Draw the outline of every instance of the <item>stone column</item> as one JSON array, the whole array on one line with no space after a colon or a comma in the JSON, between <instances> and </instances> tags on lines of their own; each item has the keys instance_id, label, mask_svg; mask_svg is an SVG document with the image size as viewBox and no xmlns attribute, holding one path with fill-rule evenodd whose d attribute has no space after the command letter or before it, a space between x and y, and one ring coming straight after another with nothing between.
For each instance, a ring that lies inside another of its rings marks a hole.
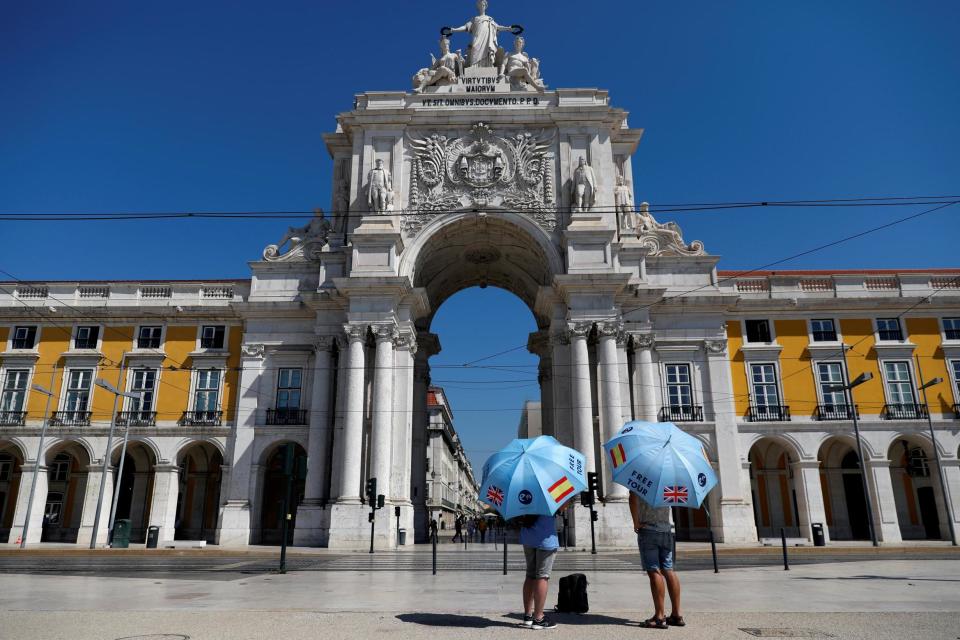
<instances>
[{"instance_id":1,"label":"stone column","mask_svg":"<svg viewBox=\"0 0 960 640\"><path fill-rule=\"evenodd\" d=\"M945 502L951 505L950 512L953 518L955 530L960 537L960 459L943 456L941 458L947 491L947 496L944 497ZM949 527L946 534L949 535Z\"/></svg>"},{"instance_id":2,"label":"stone column","mask_svg":"<svg viewBox=\"0 0 960 640\"><path fill-rule=\"evenodd\" d=\"M88 466L81 519L81 525L78 533L77 544L82 546L90 544L96 515L96 508L99 497L102 472L102 460L99 464L95 463ZM109 533L108 529L113 487L114 469L110 466L105 477L104 498L98 526L97 545L106 545ZM43 509L41 501L40 510L42 514ZM34 507L38 507L36 501Z\"/></svg>"},{"instance_id":3,"label":"stone column","mask_svg":"<svg viewBox=\"0 0 960 640\"><path fill-rule=\"evenodd\" d=\"M361 461L363 430L363 416L365 365L364 342L366 338L367 325L348 325L344 328L348 341L346 376L346 400L344 410L345 414L343 435L344 443L341 462L340 483L338 502L349 503L359 503L361 488Z\"/></svg>"},{"instance_id":4,"label":"stone column","mask_svg":"<svg viewBox=\"0 0 960 640\"><path fill-rule=\"evenodd\" d=\"M574 447L586 457L587 471L596 471L592 411L592 398L590 382L589 359L587 338L592 326L589 322L579 322L571 325L569 333L571 360L570 374L572 378Z\"/></svg>"},{"instance_id":5,"label":"stone column","mask_svg":"<svg viewBox=\"0 0 960 640\"><path fill-rule=\"evenodd\" d=\"M600 392L599 401L602 407L602 434L601 441L605 442L613 438L623 425L620 388L619 363L617 343L622 331L622 322L598 322L598 347L597 351L598 367L598 384ZM605 456L601 454L606 472L605 494L608 501L626 501L628 493L627 488L612 481L612 470Z\"/></svg>"},{"instance_id":6,"label":"stone column","mask_svg":"<svg viewBox=\"0 0 960 640\"><path fill-rule=\"evenodd\" d=\"M394 342L394 381L393 394L394 400L392 454L393 461L390 498L394 505L400 507L400 517L399 528L406 530L406 545L414 544L415 529L412 497L413 437L413 421L414 363L418 347L413 327L408 327ZM392 533L396 534L397 520L391 512Z\"/></svg>"},{"instance_id":7,"label":"stone column","mask_svg":"<svg viewBox=\"0 0 960 640\"><path fill-rule=\"evenodd\" d=\"M308 445L307 471L304 499L297 509L296 527L294 533L294 544L300 546L320 546L326 542L326 531L323 520L324 510L322 505L330 458L329 448L332 365L331 350L336 339L332 336L321 336L315 341L314 370L311 392Z\"/></svg>"},{"instance_id":8,"label":"stone column","mask_svg":"<svg viewBox=\"0 0 960 640\"><path fill-rule=\"evenodd\" d=\"M658 388L658 379L653 362L653 356L652 352L655 344L653 334L636 334L633 336L635 353L635 377L638 389L638 409L637 418L644 421L656 422L658 418L659 399Z\"/></svg>"},{"instance_id":9,"label":"stone column","mask_svg":"<svg viewBox=\"0 0 960 640\"><path fill-rule=\"evenodd\" d=\"M8 542L12 544L22 535L23 527L26 520L26 512L34 476L36 474L36 483L28 533L27 544L35 544L41 541L43 518L48 490L48 467L36 464L24 463L21 467L21 477L16 499L17 500L11 529Z\"/></svg>"},{"instance_id":10,"label":"stone column","mask_svg":"<svg viewBox=\"0 0 960 640\"><path fill-rule=\"evenodd\" d=\"M794 476L793 480L796 491L797 509L800 520L797 524L802 534L812 541L811 523L819 523L823 525L825 539L829 542L829 535L827 529L826 514L821 483L819 463L817 460L811 460L790 463Z\"/></svg>"},{"instance_id":11,"label":"stone column","mask_svg":"<svg viewBox=\"0 0 960 640\"><path fill-rule=\"evenodd\" d=\"M704 397L712 399L704 419L714 420L720 506L719 524L722 528L722 542L754 542L756 538L756 527L748 493L744 493L744 486L750 486L740 475L749 473L741 461L738 430L735 415L734 397L726 339L705 340L706 359L709 388L704 390Z\"/></svg>"},{"instance_id":12,"label":"stone column","mask_svg":"<svg viewBox=\"0 0 960 640\"><path fill-rule=\"evenodd\" d=\"M175 532L179 489L179 470L176 464L157 464L154 469L154 483L149 516L149 526L160 526L159 541L173 540Z\"/></svg>"},{"instance_id":13,"label":"stone column","mask_svg":"<svg viewBox=\"0 0 960 640\"><path fill-rule=\"evenodd\" d=\"M430 440L427 427L429 420L427 405L427 393L430 381L428 358L441 351L437 335L419 331L416 337L417 349L414 356L413 399L412 409L411 484L414 489L412 497L414 512L414 538L417 543L429 542L429 527L430 517L427 498L431 493L431 482L426 464ZM408 530L408 541L412 534Z\"/></svg>"},{"instance_id":14,"label":"stone column","mask_svg":"<svg viewBox=\"0 0 960 640\"><path fill-rule=\"evenodd\" d=\"M250 542L251 512L250 475L253 463L253 445L265 349L263 344L244 344L241 351L241 370L238 388L236 424L232 437L228 439L227 461L230 465L227 499L223 507L218 541L221 546L247 546Z\"/></svg>"},{"instance_id":15,"label":"stone column","mask_svg":"<svg viewBox=\"0 0 960 640\"><path fill-rule=\"evenodd\" d=\"M393 411L394 341L398 336L397 327L390 325L381 325L374 328L376 345L373 390L370 476L378 479L377 491L389 499L393 494L390 481L392 461L392 426Z\"/></svg>"},{"instance_id":16,"label":"stone column","mask_svg":"<svg viewBox=\"0 0 960 640\"><path fill-rule=\"evenodd\" d=\"M890 468L891 462L887 459L876 459L866 461L867 480L870 484L870 497L873 509L875 530L878 540L887 543L898 543L902 540Z\"/></svg>"},{"instance_id":17,"label":"stone column","mask_svg":"<svg viewBox=\"0 0 960 640\"><path fill-rule=\"evenodd\" d=\"M538 370L538 383L540 390L541 407L540 411L541 435L556 436L552 418L552 365L548 331L542 330L530 333L528 337L527 350L531 353L539 357Z\"/></svg>"},{"instance_id":18,"label":"stone column","mask_svg":"<svg viewBox=\"0 0 960 640\"><path fill-rule=\"evenodd\" d=\"M572 403L572 391L575 373L572 368L570 359L569 336L565 332L552 334L550 338L551 366L551 392L550 390L552 420L554 435L560 442L568 446L574 446Z\"/></svg>"}]
</instances>

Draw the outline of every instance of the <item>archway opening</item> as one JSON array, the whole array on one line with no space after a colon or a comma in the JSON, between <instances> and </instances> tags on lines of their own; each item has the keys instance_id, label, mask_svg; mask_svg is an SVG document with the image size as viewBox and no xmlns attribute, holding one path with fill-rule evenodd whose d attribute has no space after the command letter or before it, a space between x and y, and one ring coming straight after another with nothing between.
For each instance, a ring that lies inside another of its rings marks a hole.
<instances>
[{"instance_id":1,"label":"archway opening","mask_svg":"<svg viewBox=\"0 0 960 640\"><path fill-rule=\"evenodd\" d=\"M297 508L303 500L305 491L305 478L294 476L293 481L288 483L287 465L287 447L293 447L293 471L300 467L305 468L307 454L303 447L295 443L283 443L268 452L263 472L263 484L261 505L260 544L267 545L280 545L283 539L284 503L288 498L290 519L287 523L287 544L293 544Z\"/></svg>"},{"instance_id":2,"label":"archway opening","mask_svg":"<svg viewBox=\"0 0 960 640\"><path fill-rule=\"evenodd\" d=\"M821 472L821 481L830 540L866 540L870 539L867 507L860 461L856 451L852 445L844 439L831 438L821 446L818 456Z\"/></svg>"},{"instance_id":3,"label":"archway opening","mask_svg":"<svg viewBox=\"0 0 960 640\"><path fill-rule=\"evenodd\" d=\"M891 478L901 535L904 540L927 539L931 540L946 539L948 535L945 505L939 483L936 478L937 473L933 453L927 440L915 437L896 438L888 450Z\"/></svg>"},{"instance_id":4,"label":"archway opening","mask_svg":"<svg viewBox=\"0 0 960 640\"><path fill-rule=\"evenodd\" d=\"M12 444L0 442L0 543L8 542L19 495L22 476L22 470L23 458L19 448Z\"/></svg>"},{"instance_id":5,"label":"archway opening","mask_svg":"<svg viewBox=\"0 0 960 640\"><path fill-rule=\"evenodd\" d=\"M205 540L211 544L215 542L220 500L223 460L222 453L210 443L198 442L188 446L181 451L178 457L179 481L175 528L175 539L184 540Z\"/></svg>"},{"instance_id":6,"label":"archway opening","mask_svg":"<svg viewBox=\"0 0 960 640\"><path fill-rule=\"evenodd\" d=\"M759 538L778 538L782 528L788 537L805 537L805 533L801 531L796 489L792 463L797 462L797 455L777 440L764 438L754 444L749 451L750 476L756 526Z\"/></svg>"},{"instance_id":7,"label":"archway opening","mask_svg":"<svg viewBox=\"0 0 960 640\"><path fill-rule=\"evenodd\" d=\"M114 523L118 520L130 520L130 541L136 543L145 542L150 513L150 507L153 492L155 457L150 449L140 442L133 441L128 444L124 457L122 471L120 469L120 460L122 452L122 446L114 451L111 459L114 477L114 488L119 479L119 488L115 510Z\"/></svg>"},{"instance_id":8,"label":"archway opening","mask_svg":"<svg viewBox=\"0 0 960 640\"><path fill-rule=\"evenodd\" d=\"M90 460L86 450L74 441L52 448L46 455L47 477L47 491L45 499L41 541L46 542L77 543L83 515Z\"/></svg>"}]
</instances>

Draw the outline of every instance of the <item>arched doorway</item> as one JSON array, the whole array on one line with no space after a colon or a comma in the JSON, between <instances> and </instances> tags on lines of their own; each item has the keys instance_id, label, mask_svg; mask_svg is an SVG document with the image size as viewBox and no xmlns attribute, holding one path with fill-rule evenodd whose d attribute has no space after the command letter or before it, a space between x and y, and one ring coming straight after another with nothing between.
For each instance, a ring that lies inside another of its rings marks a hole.
<instances>
[{"instance_id":1,"label":"arched doorway","mask_svg":"<svg viewBox=\"0 0 960 640\"><path fill-rule=\"evenodd\" d=\"M794 475L792 465L798 458L795 453L777 440L770 438L762 438L752 446L748 454L750 466L750 476L756 526L759 538L770 538L779 537L783 528L787 537L806 537L806 533L801 531Z\"/></svg>"},{"instance_id":2,"label":"arched doorway","mask_svg":"<svg viewBox=\"0 0 960 640\"><path fill-rule=\"evenodd\" d=\"M306 452L303 447L296 443L285 443L276 446L268 455L263 472L261 507L260 539L259 543L265 545L279 545L282 541L282 530L284 513L283 506L288 484L285 468L287 447L293 447L293 469L306 464ZM287 543L292 545L296 520L297 506L303 501L305 490L305 482L303 478L297 478L296 473L290 489L290 509L291 519L288 523L287 536Z\"/></svg>"},{"instance_id":3,"label":"arched doorway","mask_svg":"<svg viewBox=\"0 0 960 640\"><path fill-rule=\"evenodd\" d=\"M9 538L18 499L22 474L21 469L23 462L22 454L17 446L13 444L0 442L0 543L12 542Z\"/></svg>"},{"instance_id":4,"label":"arched doorway","mask_svg":"<svg viewBox=\"0 0 960 640\"><path fill-rule=\"evenodd\" d=\"M900 437L893 441L888 451L891 477L902 539L945 539L948 535L946 524L946 511L937 476L938 471L928 440L918 437Z\"/></svg>"},{"instance_id":5,"label":"arched doorway","mask_svg":"<svg viewBox=\"0 0 960 640\"><path fill-rule=\"evenodd\" d=\"M190 445L183 449L178 457L179 477L179 485L175 534L175 539L192 540L205 540L209 543L214 543L219 512L223 459L222 455L216 447L207 442L199 442Z\"/></svg>"},{"instance_id":6,"label":"arched doorway","mask_svg":"<svg viewBox=\"0 0 960 640\"><path fill-rule=\"evenodd\" d=\"M119 475L119 489L114 520L129 520L131 524L130 541L136 543L144 543L149 522L150 509L153 492L155 457L152 451L143 443L132 441L128 443L121 474L119 468L123 445L114 450L111 461L113 468L115 488Z\"/></svg>"},{"instance_id":7,"label":"arched doorway","mask_svg":"<svg viewBox=\"0 0 960 640\"><path fill-rule=\"evenodd\" d=\"M821 480L830 539L835 540L866 540L870 538L866 501L859 457L852 444L844 439L832 438L821 446L818 457L821 467Z\"/></svg>"},{"instance_id":8,"label":"arched doorway","mask_svg":"<svg viewBox=\"0 0 960 640\"><path fill-rule=\"evenodd\" d=\"M43 527L41 541L46 542L77 543L82 520L90 460L84 448L74 441L52 448L45 456L47 468L48 482L43 514Z\"/></svg>"}]
</instances>

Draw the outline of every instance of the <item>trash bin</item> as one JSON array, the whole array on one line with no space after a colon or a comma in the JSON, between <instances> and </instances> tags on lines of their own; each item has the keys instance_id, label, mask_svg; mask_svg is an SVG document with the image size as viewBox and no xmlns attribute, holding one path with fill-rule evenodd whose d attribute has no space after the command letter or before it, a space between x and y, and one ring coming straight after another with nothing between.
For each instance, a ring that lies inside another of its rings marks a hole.
<instances>
[{"instance_id":1,"label":"trash bin","mask_svg":"<svg viewBox=\"0 0 960 640\"><path fill-rule=\"evenodd\" d=\"M400 528L398 534L399 538L398 543L399 541L399 545L405 545L406 543L406 531L404 528Z\"/></svg>"},{"instance_id":2,"label":"trash bin","mask_svg":"<svg viewBox=\"0 0 960 640\"><path fill-rule=\"evenodd\" d=\"M823 527L823 523L812 523L811 526L814 546L819 547L825 546L825 539Z\"/></svg>"},{"instance_id":3,"label":"trash bin","mask_svg":"<svg viewBox=\"0 0 960 640\"><path fill-rule=\"evenodd\" d=\"M129 546L131 529L131 521L127 519L119 519L115 521L111 543L111 548L128 548Z\"/></svg>"},{"instance_id":4,"label":"trash bin","mask_svg":"<svg viewBox=\"0 0 960 640\"><path fill-rule=\"evenodd\" d=\"M146 543L146 549L156 549L158 546L160 527L156 526L149 526Z\"/></svg>"}]
</instances>

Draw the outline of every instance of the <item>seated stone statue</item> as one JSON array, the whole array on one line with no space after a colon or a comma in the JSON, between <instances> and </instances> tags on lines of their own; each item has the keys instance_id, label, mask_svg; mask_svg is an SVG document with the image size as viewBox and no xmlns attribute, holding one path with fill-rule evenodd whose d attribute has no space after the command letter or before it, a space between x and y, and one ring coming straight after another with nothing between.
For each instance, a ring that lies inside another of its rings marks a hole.
<instances>
[{"instance_id":1,"label":"seated stone statue","mask_svg":"<svg viewBox=\"0 0 960 640\"><path fill-rule=\"evenodd\" d=\"M431 67L422 69L413 77L414 88L416 92L423 92L428 86L440 86L454 84L463 73L464 60L459 49L456 53L450 52L450 43L448 38L444 37L440 41L441 57L438 59L431 54L432 63Z\"/></svg>"},{"instance_id":2,"label":"seated stone statue","mask_svg":"<svg viewBox=\"0 0 960 640\"><path fill-rule=\"evenodd\" d=\"M264 259L269 261L286 260L296 258L308 258L313 257L305 254L304 249L307 245L317 245L318 249L326 243L331 227L322 210L316 209L313 217L304 227L290 227L278 243L269 245L264 250L263 255ZM281 254L280 250L289 243L288 250Z\"/></svg>"},{"instance_id":3,"label":"seated stone statue","mask_svg":"<svg viewBox=\"0 0 960 640\"><path fill-rule=\"evenodd\" d=\"M527 84L533 87L538 91L543 92L546 87L539 75L539 59L531 58L523 51L525 42L523 36L517 36L515 40L514 51L505 58L500 73L510 79L511 83L515 85Z\"/></svg>"}]
</instances>

